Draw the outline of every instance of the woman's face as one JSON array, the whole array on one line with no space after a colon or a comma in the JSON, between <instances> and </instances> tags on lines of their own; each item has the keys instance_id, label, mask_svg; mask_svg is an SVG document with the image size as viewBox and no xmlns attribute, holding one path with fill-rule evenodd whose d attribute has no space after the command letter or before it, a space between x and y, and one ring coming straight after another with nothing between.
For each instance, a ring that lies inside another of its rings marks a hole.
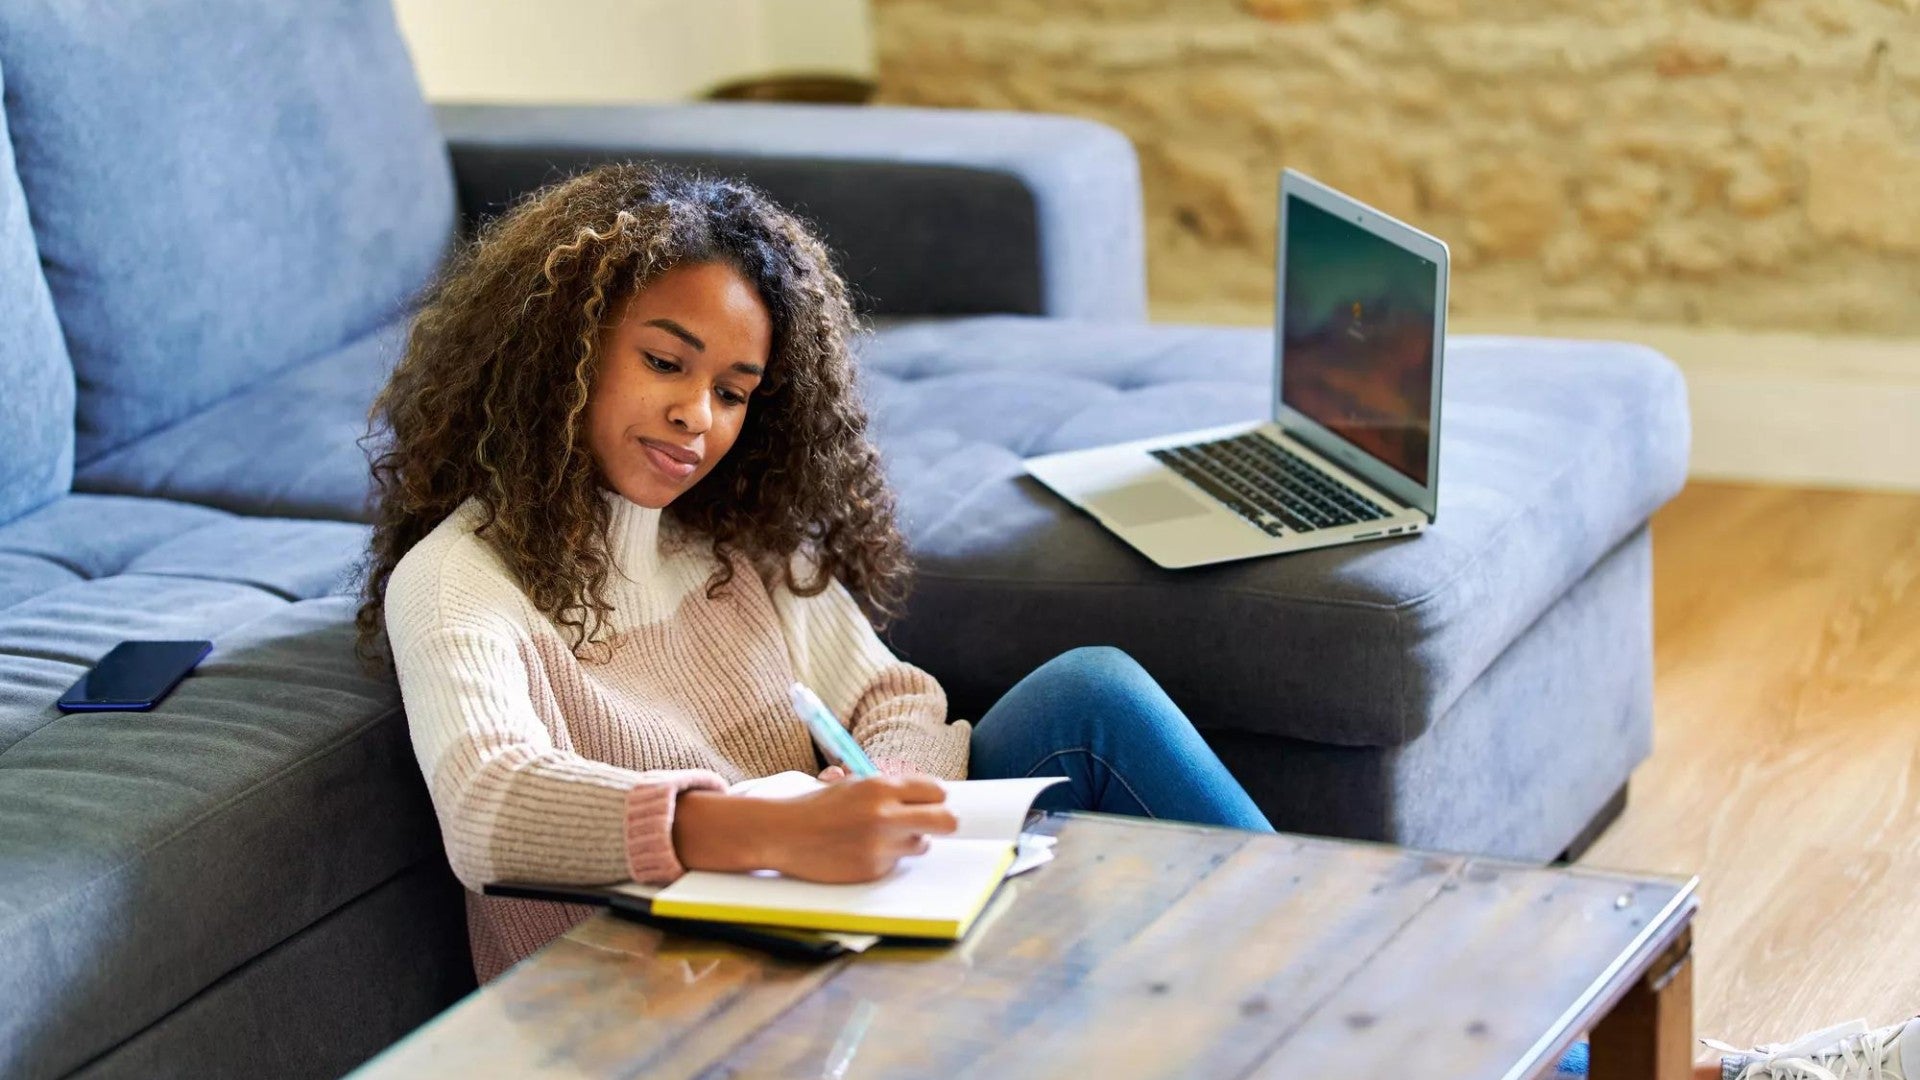
<instances>
[{"instance_id":1,"label":"woman's face","mask_svg":"<svg viewBox=\"0 0 1920 1080\"><path fill-rule=\"evenodd\" d=\"M750 397L765 373L771 346L771 319L754 286L732 267L714 262L674 267L631 296L600 330L598 364L586 411L589 447L607 483L626 499L645 507L662 508L703 479L732 447L744 425Z\"/></svg>"}]
</instances>

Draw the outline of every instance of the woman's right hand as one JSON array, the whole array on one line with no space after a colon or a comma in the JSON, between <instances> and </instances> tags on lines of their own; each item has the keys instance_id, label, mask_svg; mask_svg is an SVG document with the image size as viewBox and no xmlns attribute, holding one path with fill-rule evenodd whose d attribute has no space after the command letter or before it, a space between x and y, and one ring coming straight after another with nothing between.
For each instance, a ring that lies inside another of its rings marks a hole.
<instances>
[{"instance_id":1,"label":"woman's right hand","mask_svg":"<svg viewBox=\"0 0 1920 1080\"><path fill-rule=\"evenodd\" d=\"M769 867L795 878L826 883L852 883L876 880L892 870L900 858L926 853L929 836L952 834L958 822L945 804L945 791L937 781L927 777L880 777L845 779L805 795L777 801L777 809L765 816L769 833L764 851Z\"/></svg>"}]
</instances>

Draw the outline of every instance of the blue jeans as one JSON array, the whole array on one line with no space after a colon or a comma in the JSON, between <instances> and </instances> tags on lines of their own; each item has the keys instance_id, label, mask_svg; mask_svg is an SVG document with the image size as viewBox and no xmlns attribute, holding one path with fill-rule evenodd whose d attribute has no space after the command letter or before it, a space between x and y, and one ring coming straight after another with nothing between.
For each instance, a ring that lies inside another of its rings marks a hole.
<instances>
[{"instance_id":1,"label":"blue jeans","mask_svg":"<svg viewBox=\"0 0 1920 1080\"><path fill-rule=\"evenodd\" d=\"M1045 663L1012 688L977 722L971 738L971 778L979 779L1062 775L1070 781L1043 792L1035 805L1048 810L1087 810L1267 831L1273 827L1165 692L1140 665L1115 647L1078 648Z\"/></svg>"}]
</instances>

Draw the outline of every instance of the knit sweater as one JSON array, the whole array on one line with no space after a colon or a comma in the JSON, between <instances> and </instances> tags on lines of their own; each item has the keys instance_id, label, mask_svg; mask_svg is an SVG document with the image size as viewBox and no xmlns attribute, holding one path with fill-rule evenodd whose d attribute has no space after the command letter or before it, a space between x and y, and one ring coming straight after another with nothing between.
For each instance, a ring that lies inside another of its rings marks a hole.
<instances>
[{"instance_id":1,"label":"knit sweater","mask_svg":"<svg viewBox=\"0 0 1920 1080\"><path fill-rule=\"evenodd\" d=\"M839 581L814 597L799 597L781 583L769 588L743 558L721 595L709 599L705 586L717 564L706 542L663 520L663 514L610 493L610 660L577 659L563 631L534 606L488 541L474 533L483 511L469 500L400 559L386 588L386 623L416 757L427 782L451 865L468 892L468 919L477 975L485 982L590 914L586 907L480 896L480 887L494 881L666 883L683 873L670 835L677 795L787 770L818 771L817 753L787 694L796 679L813 688L883 770L963 779L968 764L969 724L946 722L946 697L930 675L893 657Z\"/></svg>"}]
</instances>

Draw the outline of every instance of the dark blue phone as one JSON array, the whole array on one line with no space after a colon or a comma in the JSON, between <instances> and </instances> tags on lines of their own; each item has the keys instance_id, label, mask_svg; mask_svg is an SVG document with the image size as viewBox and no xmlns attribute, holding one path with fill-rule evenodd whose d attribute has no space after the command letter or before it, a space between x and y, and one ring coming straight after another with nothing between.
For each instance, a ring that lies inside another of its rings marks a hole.
<instances>
[{"instance_id":1,"label":"dark blue phone","mask_svg":"<svg viewBox=\"0 0 1920 1080\"><path fill-rule=\"evenodd\" d=\"M153 709L212 649L211 641L123 641L108 652L59 699L56 706L63 711L143 711Z\"/></svg>"}]
</instances>

